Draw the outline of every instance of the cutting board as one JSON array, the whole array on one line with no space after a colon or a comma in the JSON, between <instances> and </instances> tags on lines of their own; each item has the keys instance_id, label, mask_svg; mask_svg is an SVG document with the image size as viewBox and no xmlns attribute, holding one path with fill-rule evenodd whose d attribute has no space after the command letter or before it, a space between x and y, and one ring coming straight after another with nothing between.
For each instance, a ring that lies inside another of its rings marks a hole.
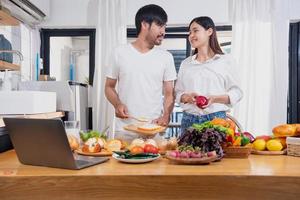
<instances>
[{"instance_id":1,"label":"cutting board","mask_svg":"<svg viewBox=\"0 0 300 200\"><path fill-rule=\"evenodd\" d=\"M161 127L155 130L148 130L150 131L143 130L139 130L137 126L138 125L131 124L124 127L125 130L134 132L140 134L138 135L147 136L153 136L158 133L163 132L165 131L167 127L159 126Z\"/></svg>"}]
</instances>

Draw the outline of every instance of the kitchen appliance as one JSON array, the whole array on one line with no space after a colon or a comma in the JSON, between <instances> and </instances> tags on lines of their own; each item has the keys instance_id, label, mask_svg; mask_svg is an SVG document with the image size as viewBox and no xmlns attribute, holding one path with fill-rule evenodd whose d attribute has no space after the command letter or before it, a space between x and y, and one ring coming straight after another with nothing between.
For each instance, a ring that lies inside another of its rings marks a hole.
<instances>
[{"instance_id":1,"label":"kitchen appliance","mask_svg":"<svg viewBox=\"0 0 300 200\"><path fill-rule=\"evenodd\" d=\"M80 121L79 128L82 130L87 130L91 128L89 124L89 119L88 96L88 85L80 83L71 81L27 81L25 82L20 82L19 87L20 91L21 90L48 91L55 92L57 97L56 102L57 107L56 110L65 112L65 116L64 120L73 121Z\"/></svg>"},{"instance_id":2,"label":"kitchen appliance","mask_svg":"<svg viewBox=\"0 0 300 200\"><path fill-rule=\"evenodd\" d=\"M80 126L79 124L81 130L87 130L91 128L89 127L88 126L89 122L88 121L89 117L88 98L88 86L85 84L69 81L69 84L71 89L73 93L72 95L72 99L74 99L75 108L74 111L72 111L66 112L67 121L68 120L74 121L78 121L80 122Z\"/></svg>"},{"instance_id":3,"label":"kitchen appliance","mask_svg":"<svg viewBox=\"0 0 300 200\"><path fill-rule=\"evenodd\" d=\"M56 112L56 94L53 92L30 91L29 91L0 91L0 115L23 114L34 114L43 113Z\"/></svg>"}]
</instances>

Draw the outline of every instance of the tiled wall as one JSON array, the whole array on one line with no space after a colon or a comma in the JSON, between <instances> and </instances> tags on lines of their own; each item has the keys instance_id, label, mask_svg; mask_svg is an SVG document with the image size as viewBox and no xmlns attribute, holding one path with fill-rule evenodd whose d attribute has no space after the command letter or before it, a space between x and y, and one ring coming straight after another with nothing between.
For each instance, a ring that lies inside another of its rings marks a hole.
<instances>
[{"instance_id":1,"label":"tiled wall","mask_svg":"<svg viewBox=\"0 0 300 200\"><path fill-rule=\"evenodd\" d=\"M17 50L21 52L23 56L23 61L20 61L19 57L15 54L14 57L13 63L22 65L21 66L21 70L22 80L31 80L32 78L32 71L33 63L31 59L31 29L25 25L21 24L20 26L4 26L0 25L0 34L3 34L7 40L8 39L11 42L13 50ZM0 78L3 76L4 72L0 72Z\"/></svg>"}]
</instances>

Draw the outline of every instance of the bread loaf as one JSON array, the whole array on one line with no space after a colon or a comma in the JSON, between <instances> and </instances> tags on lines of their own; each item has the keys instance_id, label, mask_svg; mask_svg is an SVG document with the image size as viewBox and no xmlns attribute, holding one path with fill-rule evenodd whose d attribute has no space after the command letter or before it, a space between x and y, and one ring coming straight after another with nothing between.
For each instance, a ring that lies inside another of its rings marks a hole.
<instances>
[{"instance_id":1,"label":"bread loaf","mask_svg":"<svg viewBox=\"0 0 300 200\"><path fill-rule=\"evenodd\" d=\"M274 127L272 131L275 137L283 137L299 135L300 133L300 132L297 131L300 130L300 126L299 126L300 124L296 125L297 124L283 124L275 127Z\"/></svg>"},{"instance_id":2,"label":"bread loaf","mask_svg":"<svg viewBox=\"0 0 300 200\"><path fill-rule=\"evenodd\" d=\"M296 135L300 135L300 124L293 124L296 128Z\"/></svg>"},{"instance_id":3,"label":"bread loaf","mask_svg":"<svg viewBox=\"0 0 300 200\"><path fill-rule=\"evenodd\" d=\"M75 137L71 135L69 135L68 137L67 135L69 143L72 150L77 150L79 147L79 143L76 137Z\"/></svg>"},{"instance_id":4,"label":"bread loaf","mask_svg":"<svg viewBox=\"0 0 300 200\"><path fill-rule=\"evenodd\" d=\"M115 140L111 140L108 142L107 143L105 147L105 149L111 152L114 151L120 151L122 147L122 144L120 140L114 139Z\"/></svg>"},{"instance_id":5,"label":"bread loaf","mask_svg":"<svg viewBox=\"0 0 300 200\"><path fill-rule=\"evenodd\" d=\"M138 130L147 131L153 131L157 130L161 128L161 126L154 124L145 124L137 127Z\"/></svg>"}]
</instances>

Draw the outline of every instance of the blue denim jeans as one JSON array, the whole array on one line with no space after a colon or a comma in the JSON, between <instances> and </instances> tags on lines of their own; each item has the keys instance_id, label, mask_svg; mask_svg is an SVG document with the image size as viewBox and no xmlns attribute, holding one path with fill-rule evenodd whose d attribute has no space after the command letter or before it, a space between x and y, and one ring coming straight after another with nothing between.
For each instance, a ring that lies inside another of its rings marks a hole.
<instances>
[{"instance_id":1,"label":"blue denim jeans","mask_svg":"<svg viewBox=\"0 0 300 200\"><path fill-rule=\"evenodd\" d=\"M196 115L184 112L183 113L181 124L181 134L183 134L187 128L188 128L194 124L195 123L199 124L204 123L204 122L213 120L215 118L221 118L225 119L226 117L226 112L224 111L220 111L218 112L212 113L205 115Z\"/></svg>"}]
</instances>

